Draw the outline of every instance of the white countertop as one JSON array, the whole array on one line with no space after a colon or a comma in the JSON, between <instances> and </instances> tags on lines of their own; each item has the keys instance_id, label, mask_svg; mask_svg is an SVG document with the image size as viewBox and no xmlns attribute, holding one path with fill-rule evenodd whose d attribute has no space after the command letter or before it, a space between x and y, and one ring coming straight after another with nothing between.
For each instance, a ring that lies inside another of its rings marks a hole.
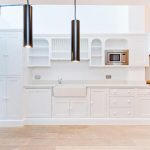
<instances>
[{"instance_id":1,"label":"white countertop","mask_svg":"<svg viewBox=\"0 0 150 150\"><path fill-rule=\"evenodd\" d=\"M133 83L129 82L131 83L124 81L110 81L112 82L108 81L65 81L61 84L60 85L56 82L52 81L53 82L46 82L48 83L42 82L44 83L37 82L39 83L28 84L23 87L26 89L49 89L54 87L57 86L69 85L74 86L80 85L84 86L88 88L150 88L150 85L142 83L132 82Z\"/></svg>"}]
</instances>

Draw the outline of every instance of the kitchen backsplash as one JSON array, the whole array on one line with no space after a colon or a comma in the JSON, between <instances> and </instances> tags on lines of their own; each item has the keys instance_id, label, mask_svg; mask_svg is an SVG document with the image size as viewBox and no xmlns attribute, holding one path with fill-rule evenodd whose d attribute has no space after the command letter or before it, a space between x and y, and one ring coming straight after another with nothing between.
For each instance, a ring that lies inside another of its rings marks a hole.
<instances>
[{"instance_id":1,"label":"kitchen backsplash","mask_svg":"<svg viewBox=\"0 0 150 150\"><path fill-rule=\"evenodd\" d=\"M142 68L137 68L119 67L111 67L113 68L105 67L106 68L102 67L93 68L89 67L89 63L86 61L82 61L78 63L74 63L69 61L53 61L52 63L52 67L48 68L37 68L31 69L32 81L41 80L57 80L60 78L62 78L64 80L105 80L116 80L135 81L145 81L145 68L141 67ZM109 77L109 78L106 77L110 76Z\"/></svg>"}]
</instances>

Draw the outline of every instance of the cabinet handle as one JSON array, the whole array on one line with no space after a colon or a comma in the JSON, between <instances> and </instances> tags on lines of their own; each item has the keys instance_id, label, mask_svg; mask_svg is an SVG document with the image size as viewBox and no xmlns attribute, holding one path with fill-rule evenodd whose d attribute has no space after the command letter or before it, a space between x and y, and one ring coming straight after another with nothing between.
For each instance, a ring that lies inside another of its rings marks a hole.
<instances>
[{"instance_id":1,"label":"cabinet handle","mask_svg":"<svg viewBox=\"0 0 150 150\"><path fill-rule=\"evenodd\" d=\"M5 54L2 56L7 57L8 57L8 54Z\"/></svg>"},{"instance_id":2,"label":"cabinet handle","mask_svg":"<svg viewBox=\"0 0 150 150\"><path fill-rule=\"evenodd\" d=\"M116 91L114 91L113 94L116 94Z\"/></svg>"},{"instance_id":3,"label":"cabinet handle","mask_svg":"<svg viewBox=\"0 0 150 150\"><path fill-rule=\"evenodd\" d=\"M6 97L2 99L6 100L4 101L6 101L10 98Z\"/></svg>"},{"instance_id":4,"label":"cabinet handle","mask_svg":"<svg viewBox=\"0 0 150 150\"><path fill-rule=\"evenodd\" d=\"M117 104L117 101L114 101L114 104Z\"/></svg>"},{"instance_id":5,"label":"cabinet handle","mask_svg":"<svg viewBox=\"0 0 150 150\"><path fill-rule=\"evenodd\" d=\"M70 107L70 111L72 111L72 107Z\"/></svg>"},{"instance_id":6,"label":"cabinet handle","mask_svg":"<svg viewBox=\"0 0 150 150\"><path fill-rule=\"evenodd\" d=\"M113 113L116 117L117 113L117 112L113 112Z\"/></svg>"},{"instance_id":7,"label":"cabinet handle","mask_svg":"<svg viewBox=\"0 0 150 150\"><path fill-rule=\"evenodd\" d=\"M129 110L128 115L131 115L131 112Z\"/></svg>"}]
</instances>

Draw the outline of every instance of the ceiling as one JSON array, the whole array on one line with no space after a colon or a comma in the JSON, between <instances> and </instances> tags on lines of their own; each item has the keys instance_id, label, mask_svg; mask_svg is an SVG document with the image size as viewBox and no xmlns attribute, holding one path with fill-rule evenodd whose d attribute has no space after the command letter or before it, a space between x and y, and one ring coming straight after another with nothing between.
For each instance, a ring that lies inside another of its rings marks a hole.
<instances>
[{"instance_id":1,"label":"ceiling","mask_svg":"<svg viewBox=\"0 0 150 150\"><path fill-rule=\"evenodd\" d=\"M86 5L143 5L150 4L150 0L77 0L77 4ZM51 4L62 5L66 5L73 4L74 0L30 0L30 3L33 4ZM26 3L26 0L0 0L0 4L7 4Z\"/></svg>"}]
</instances>

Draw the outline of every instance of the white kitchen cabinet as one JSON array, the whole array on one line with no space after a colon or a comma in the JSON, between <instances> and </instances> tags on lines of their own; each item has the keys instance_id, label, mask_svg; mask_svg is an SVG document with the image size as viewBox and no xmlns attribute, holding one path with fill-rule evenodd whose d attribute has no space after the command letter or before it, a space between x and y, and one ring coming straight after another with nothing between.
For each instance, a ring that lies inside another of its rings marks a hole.
<instances>
[{"instance_id":1,"label":"white kitchen cabinet","mask_svg":"<svg viewBox=\"0 0 150 150\"><path fill-rule=\"evenodd\" d=\"M88 115L88 104L86 99L85 98L81 99L83 98L66 98L62 97L64 98L53 98L53 107L52 105L53 111L53 115L51 115L55 118L80 118L87 117Z\"/></svg>"},{"instance_id":2,"label":"white kitchen cabinet","mask_svg":"<svg viewBox=\"0 0 150 150\"><path fill-rule=\"evenodd\" d=\"M11 78L4 78L0 79L0 118L3 119L14 119L21 118L22 114L22 88L21 79L19 78L15 78L9 77Z\"/></svg>"},{"instance_id":3,"label":"white kitchen cabinet","mask_svg":"<svg viewBox=\"0 0 150 150\"><path fill-rule=\"evenodd\" d=\"M68 118L70 114L70 102L67 100L53 100L53 105L52 110L53 108L53 113L52 114L54 115L51 115L55 118Z\"/></svg>"},{"instance_id":4,"label":"white kitchen cabinet","mask_svg":"<svg viewBox=\"0 0 150 150\"><path fill-rule=\"evenodd\" d=\"M149 64L148 61L147 48L148 50L148 41L146 39L148 38L144 35L140 35L138 36L134 36L130 37L129 44L130 42L129 47L129 61L130 59L129 64L132 66L147 66Z\"/></svg>"},{"instance_id":5,"label":"white kitchen cabinet","mask_svg":"<svg viewBox=\"0 0 150 150\"><path fill-rule=\"evenodd\" d=\"M149 118L150 116L150 89L138 89L137 93L136 102L137 109L136 112L137 110L137 115L138 117Z\"/></svg>"},{"instance_id":6,"label":"white kitchen cabinet","mask_svg":"<svg viewBox=\"0 0 150 150\"><path fill-rule=\"evenodd\" d=\"M149 118L150 116L150 97L148 96L144 96L142 97L138 97L137 108L138 106L137 110L138 114L138 117L147 118Z\"/></svg>"},{"instance_id":7,"label":"white kitchen cabinet","mask_svg":"<svg viewBox=\"0 0 150 150\"><path fill-rule=\"evenodd\" d=\"M4 98L5 94L5 80L1 78L0 81L0 119L4 117L5 115L4 110L5 106L5 102L4 104L5 101L4 100L5 96Z\"/></svg>"},{"instance_id":8,"label":"white kitchen cabinet","mask_svg":"<svg viewBox=\"0 0 150 150\"><path fill-rule=\"evenodd\" d=\"M88 111L88 109L87 102L83 100L84 101L79 101L75 100L77 101L73 100L75 101L71 101L70 106L70 117L74 118L78 118L87 117Z\"/></svg>"},{"instance_id":9,"label":"white kitchen cabinet","mask_svg":"<svg viewBox=\"0 0 150 150\"><path fill-rule=\"evenodd\" d=\"M33 118L40 117L38 118L47 117L51 117L51 90L49 89L27 89L26 92L26 97L25 101L26 105L26 116L29 117Z\"/></svg>"},{"instance_id":10,"label":"white kitchen cabinet","mask_svg":"<svg viewBox=\"0 0 150 150\"><path fill-rule=\"evenodd\" d=\"M110 108L110 118L132 118L134 115L133 109L129 107L129 108L122 107L124 108L118 107L120 108Z\"/></svg>"},{"instance_id":11,"label":"white kitchen cabinet","mask_svg":"<svg viewBox=\"0 0 150 150\"><path fill-rule=\"evenodd\" d=\"M124 97L110 97L109 99L110 103L110 107L132 107L134 104L134 97L128 97L122 96Z\"/></svg>"},{"instance_id":12,"label":"white kitchen cabinet","mask_svg":"<svg viewBox=\"0 0 150 150\"><path fill-rule=\"evenodd\" d=\"M5 74L6 70L5 72L5 66L6 58L4 58L8 55L6 54L5 53L5 48L6 42L5 38L0 37L0 75L1 75Z\"/></svg>"},{"instance_id":13,"label":"white kitchen cabinet","mask_svg":"<svg viewBox=\"0 0 150 150\"><path fill-rule=\"evenodd\" d=\"M135 89L110 89L109 92L109 117L112 118L129 118L134 117L135 107L134 109L135 101Z\"/></svg>"},{"instance_id":14,"label":"white kitchen cabinet","mask_svg":"<svg viewBox=\"0 0 150 150\"><path fill-rule=\"evenodd\" d=\"M92 89L91 92L91 117L99 118L104 117L106 117L107 113L107 90L103 89Z\"/></svg>"},{"instance_id":15,"label":"white kitchen cabinet","mask_svg":"<svg viewBox=\"0 0 150 150\"><path fill-rule=\"evenodd\" d=\"M2 32L0 36L0 65L1 63L0 70L0 75L22 75L22 37L20 33L21 32L12 33Z\"/></svg>"},{"instance_id":16,"label":"white kitchen cabinet","mask_svg":"<svg viewBox=\"0 0 150 150\"><path fill-rule=\"evenodd\" d=\"M6 83L6 90L7 88L6 93L6 114L8 118L20 118L22 114L22 88L21 80L17 78L7 78Z\"/></svg>"}]
</instances>

